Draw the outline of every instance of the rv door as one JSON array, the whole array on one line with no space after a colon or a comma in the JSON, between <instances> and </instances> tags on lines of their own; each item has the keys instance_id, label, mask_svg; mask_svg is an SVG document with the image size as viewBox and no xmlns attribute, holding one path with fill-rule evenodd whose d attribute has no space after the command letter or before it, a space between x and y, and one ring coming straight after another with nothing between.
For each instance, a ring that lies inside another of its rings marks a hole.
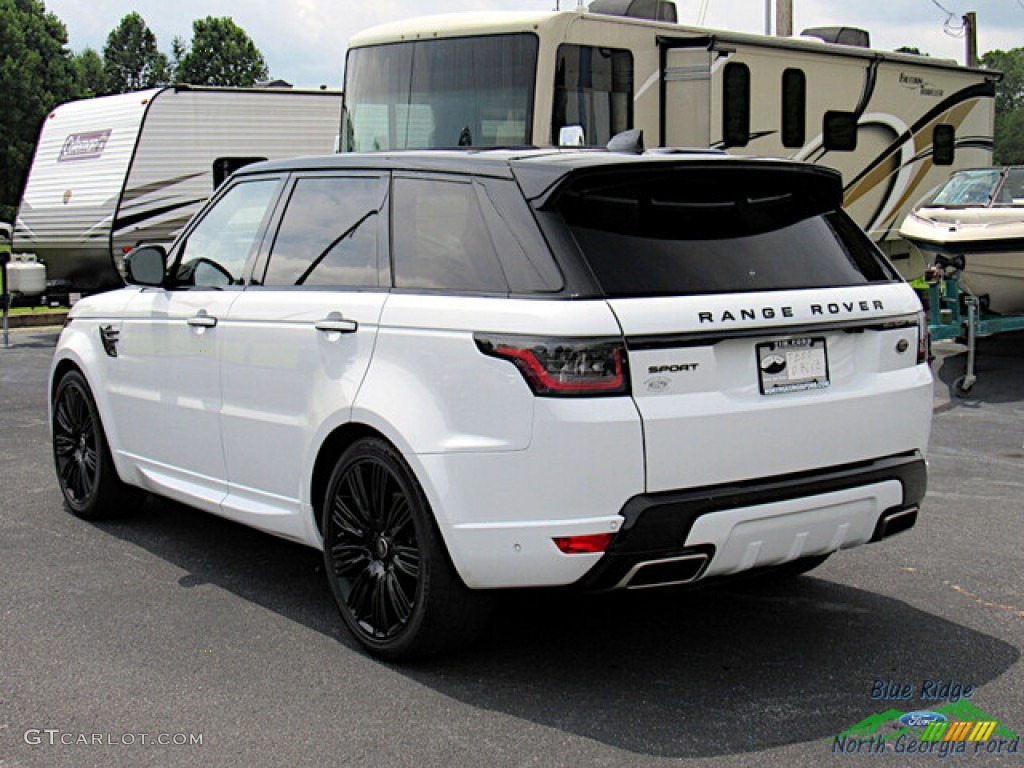
<instances>
[{"instance_id":1,"label":"rv door","mask_svg":"<svg viewBox=\"0 0 1024 768\"><path fill-rule=\"evenodd\" d=\"M710 147L711 131L711 65L713 52L709 50L707 37L702 39L662 41L662 103L661 107L662 145L669 147Z\"/></svg>"}]
</instances>

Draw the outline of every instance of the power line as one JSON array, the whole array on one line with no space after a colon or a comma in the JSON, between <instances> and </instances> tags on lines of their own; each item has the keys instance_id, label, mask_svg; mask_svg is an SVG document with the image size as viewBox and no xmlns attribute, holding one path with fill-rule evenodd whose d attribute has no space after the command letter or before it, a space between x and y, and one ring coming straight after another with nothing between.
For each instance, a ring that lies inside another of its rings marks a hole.
<instances>
[{"instance_id":1,"label":"power line","mask_svg":"<svg viewBox=\"0 0 1024 768\"><path fill-rule=\"evenodd\" d=\"M705 22L706 15L708 10L709 0L703 0L699 12L698 17L697 26L703 26Z\"/></svg>"},{"instance_id":2,"label":"power line","mask_svg":"<svg viewBox=\"0 0 1024 768\"><path fill-rule=\"evenodd\" d=\"M943 30L949 36L963 38L966 34L966 24L961 20L959 25L953 23L954 18L956 18L956 14L945 7L936 0L931 0L932 3L944 13L946 14L946 19L943 24ZM1018 0L1018 4L1022 1Z\"/></svg>"}]
</instances>

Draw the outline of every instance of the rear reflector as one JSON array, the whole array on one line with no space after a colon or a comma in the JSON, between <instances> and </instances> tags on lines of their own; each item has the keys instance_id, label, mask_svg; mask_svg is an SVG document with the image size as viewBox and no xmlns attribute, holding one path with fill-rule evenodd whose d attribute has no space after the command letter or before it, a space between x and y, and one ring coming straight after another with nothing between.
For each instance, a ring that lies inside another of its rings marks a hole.
<instances>
[{"instance_id":1,"label":"rear reflector","mask_svg":"<svg viewBox=\"0 0 1024 768\"><path fill-rule=\"evenodd\" d=\"M553 540L557 547L565 554L588 554L604 552L610 544L615 534L611 533L596 534L562 537L555 537Z\"/></svg>"}]
</instances>

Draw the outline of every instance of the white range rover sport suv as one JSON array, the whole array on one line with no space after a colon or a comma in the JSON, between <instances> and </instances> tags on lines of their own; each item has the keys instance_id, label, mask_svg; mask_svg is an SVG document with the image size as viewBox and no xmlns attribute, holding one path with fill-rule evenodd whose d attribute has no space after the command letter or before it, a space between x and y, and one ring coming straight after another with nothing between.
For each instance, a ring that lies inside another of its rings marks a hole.
<instances>
[{"instance_id":1,"label":"white range rover sport suv","mask_svg":"<svg viewBox=\"0 0 1024 768\"><path fill-rule=\"evenodd\" d=\"M49 389L54 460L66 505L87 520L123 511L151 492L323 551L329 585L346 626L369 651L388 659L407 659L457 647L484 623L493 589L574 585L589 590L646 588L703 581L748 571L799 573L839 550L873 542L913 527L924 490L933 391L919 299L842 209L841 179L834 171L795 163L706 153L496 150L353 154L255 164L235 173L169 248L141 246L126 259L127 288L84 299L73 308L56 350Z\"/></svg>"}]
</instances>

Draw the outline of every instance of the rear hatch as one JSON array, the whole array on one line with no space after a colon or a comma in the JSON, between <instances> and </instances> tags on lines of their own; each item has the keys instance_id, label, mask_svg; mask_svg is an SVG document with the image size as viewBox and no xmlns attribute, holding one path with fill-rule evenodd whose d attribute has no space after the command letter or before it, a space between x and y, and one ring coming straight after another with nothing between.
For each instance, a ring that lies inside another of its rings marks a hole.
<instances>
[{"instance_id":1,"label":"rear hatch","mask_svg":"<svg viewBox=\"0 0 1024 768\"><path fill-rule=\"evenodd\" d=\"M931 375L925 362L923 318L918 299L866 236L842 210L839 175L825 169L788 163L725 159L632 164L580 171L570 176L543 206L558 213L619 321L627 347L633 397L643 422L648 492L690 488L807 472L920 450L927 444L931 407Z\"/></svg>"}]
</instances>

